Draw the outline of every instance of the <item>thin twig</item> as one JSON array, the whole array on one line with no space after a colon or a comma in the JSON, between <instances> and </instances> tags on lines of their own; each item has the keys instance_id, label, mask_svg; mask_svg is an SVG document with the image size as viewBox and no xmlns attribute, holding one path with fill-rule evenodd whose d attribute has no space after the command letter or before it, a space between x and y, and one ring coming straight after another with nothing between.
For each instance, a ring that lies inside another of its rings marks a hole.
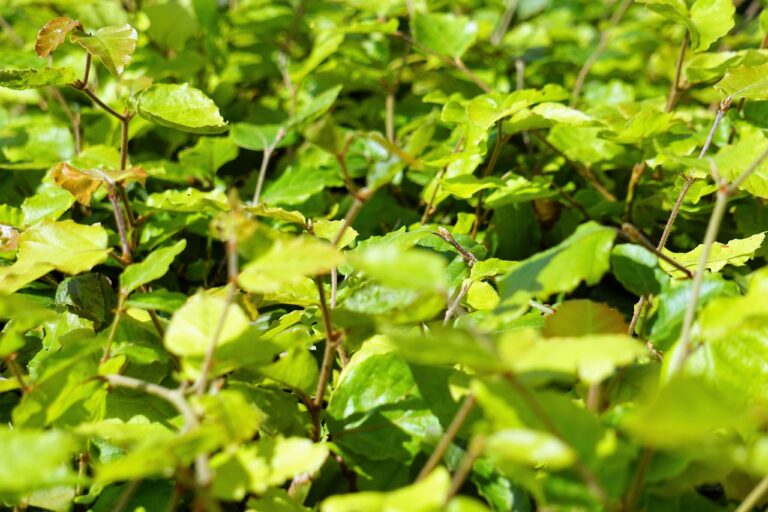
<instances>
[{"instance_id":1,"label":"thin twig","mask_svg":"<svg viewBox=\"0 0 768 512\"><path fill-rule=\"evenodd\" d=\"M445 505L457 494L472 471L475 462L483 452L485 443L483 437L479 436L472 440L465 455L461 460L457 469L453 476L448 492L445 498Z\"/></svg>"},{"instance_id":2,"label":"thin twig","mask_svg":"<svg viewBox=\"0 0 768 512\"><path fill-rule=\"evenodd\" d=\"M676 63L675 73L668 97L668 99L665 110L666 112L670 112L674 109L678 96L680 79L686 51L689 39L690 38L687 29L682 40Z\"/></svg>"},{"instance_id":3,"label":"thin twig","mask_svg":"<svg viewBox=\"0 0 768 512\"><path fill-rule=\"evenodd\" d=\"M686 196L695 179L692 174L684 175L684 182L669 216L656 249L659 253L663 253L667 241ZM725 114L731 106L732 98L729 97L722 101L704 144L698 156L698 159L703 159L709 149L716 131ZM648 299L644 297L641 297L635 307L632 319L630 322L630 333L632 333L642 311L642 306Z\"/></svg>"},{"instance_id":4,"label":"thin twig","mask_svg":"<svg viewBox=\"0 0 768 512\"><path fill-rule=\"evenodd\" d=\"M14 352L5 357L6 364L13 375L16 379L23 394L29 393L29 388L25 381L20 367L17 361L17 353Z\"/></svg>"},{"instance_id":5,"label":"thin twig","mask_svg":"<svg viewBox=\"0 0 768 512\"><path fill-rule=\"evenodd\" d=\"M606 49L610 35L613 30L619 23L632 3L632 0L624 0L616 9L609 21L607 27L601 31L598 43L595 49L585 62L579 72L575 81L571 96L571 106L576 107L585 81L591 69Z\"/></svg>"},{"instance_id":6,"label":"thin twig","mask_svg":"<svg viewBox=\"0 0 768 512\"><path fill-rule=\"evenodd\" d=\"M471 280L465 279L462 283L460 288L457 293L455 297L447 309L444 317L443 324L444 326L448 324L450 320L459 308L462 300L468 291L471 284Z\"/></svg>"},{"instance_id":7,"label":"thin twig","mask_svg":"<svg viewBox=\"0 0 768 512\"><path fill-rule=\"evenodd\" d=\"M745 170L729 185L725 183L719 183L719 187L714 208L711 214L702 246L702 250L692 284L681 333L680 340L670 356L668 371L668 379L681 371L691 350L690 346L692 334L692 329L698 305L698 301L711 250L715 241L725 214L728 201L731 195L737 191L739 186L768 158L768 149L765 149L752 164Z\"/></svg>"},{"instance_id":8,"label":"thin twig","mask_svg":"<svg viewBox=\"0 0 768 512\"><path fill-rule=\"evenodd\" d=\"M437 231L432 233L441 238L452 246L462 257L466 261L467 266L471 267L478 261L476 256L469 251L456 241L452 234L446 229L440 226Z\"/></svg>"},{"instance_id":9,"label":"thin twig","mask_svg":"<svg viewBox=\"0 0 768 512\"><path fill-rule=\"evenodd\" d=\"M199 419L179 388L175 390L138 379L117 374L111 374L100 377L110 385L110 386L138 390L157 397L171 404L181 415L185 421L185 425L183 431L187 431L199 425Z\"/></svg>"},{"instance_id":10,"label":"thin twig","mask_svg":"<svg viewBox=\"0 0 768 512\"><path fill-rule=\"evenodd\" d=\"M198 395L204 394L207 385L208 377L212 369L215 351L224 328L231 305L232 306L237 288L237 279L239 271L238 267L237 238L232 214L227 225L227 238L225 242L226 247L228 280L227 285L227 290L222 313L211 336L204 358L199 377L193 388L194 392ZM232 212L234 212L236 205L232 205Z\"/></svg>"},{"instance_id":11,"label":"thin twig","mask_svg":"<svg viewBox=\"0 0 768 512\"><path fill-rule=\"evenodd\" d=\"M755 508L768 490L768 476L764 476L749 494L741 503L735 511L736 512L750 512Z\"/></svg>"},{"instance_id":12,"label":"thin twig","mask_svg":"<svg viewBox=\"0 0 768 512\"><path fill-rule=\"evenodd\" d=\"M416 479L417 482L423 479L431 473L434 468L438 465L467 419L469 415L476 405L476 399L473 394L469 394L465 398L438 444L421 470Z\"/></svg>"},{"instance_id":13,"label":"thin twig","mask_svg":"<svg viewBox=\"0 0 768 512\"><path fill-rule=\"evenodd\" d=\"M495 145L488 163L481 176L483 178L489 176L493 171L497 162L503 142L503 126L504 118L498 120L496 124L497 128L497 133ZM470 238L475 239L481 222L481 213L483 205L484 194L485 190L480 190L475 211L475 218L472 229L470 234Z\"/></svg>"},{"instance_id":14,"label":"thin twig","mask_svg":"<svg viewBox=\"0 0 768 512\"><path fill-rule=\"evenodd\" d=\"M129 504L131 500L141 485L143 479L134 480L127 484L124 490L121 494L117 502L113 507L113 512L123 512Z\"/></svg>"},{"instance_id":15,"label":"thin twig","mask_svg":"<svg viewBox=\"0 0 768 512\"><path fill-rule=\"evenodd\" d=\"M362 202L370 197L370 193L368 193L367 189L363 189L354 197L353 202L346 214L343 220L341 227L332 241L332 245L337 246L342 239L345 232L349 228L359 212L364 203Z\"/></svg>"},{"instance_id":16,"label":"thin twig","mask_svg":"<svg viewBox=\"0 0 768 512\"><path fill-rule=\"evenodd\" d=\"M532 392L512 373L508 373L504 376L513 386L532 412L549 432L562 441L565 442L564 438L559 429L552 420L549 415ZM577 455L574 463L576 471L596 498L598 499L606 510L611 510L612 508L608 495L602 487L595 475Z\"/></svg>"},{"instance_id":17,"label":"thin twig","mask_svg":"<svg viewBox=\"0 0 768 512\"><path fill-rule=\"evenodd\" d=\"M430 197L427 203L420 222L424 225L435 211L434 203L439 189L441 185L441 181L447 171L448 165L447 163L439 172L436 177L435 184ZM453 149L452 153L457 153L461 147L464 139L462 135L459 139Z\"/></svg>"},{"instance_id":18,"label":"thin twig","mask_svg":"<svg viewBox=\"0 0 768 512\"><path fill-rule=\"evenodd\" d=\"M624 512L635 512L638 504L646 474L652 460L654 453L653 449L645 447L643 450L640 457L635 475L631 483L625 499L625 505L623 509Z\"/></svg>"},{"instance_id":19,"label":"thin twig","mask_svg":"<svg viewBox=\"0 0 768 512\"><path fill-rule=\"evenodd\" d=\"M281 141L285 136L287 132L284 127L281 126L278 130L273 140L263 148L263 152L262 159L252 203L254 205L258 205L260 201L260 197L267 169L271 158L274 151Z\"/></svg>"},{"instance_id":20,"label":"thin twig","mask_svg":"<svg viewBox=\"0 0 768 512\"><path fill-rule=\"evenodd\" d=\"M112 205L117 228L122 250L121 260L124 264L128 264L132 262L132 256L127 234L126 231L125 221L118 197L117 189L115 185L109 185L107 195Z\"/></svg>"},{"instance_id":21,"label":"thin twig","mask_svg":"<svg viewBox=\"0 0 768 512\"><path fill-rule=\"evenodd\" d=\"M121 291L118 297L118 302L108 336L104 352L100 360L101 364L105 363L111 356L111 348L116 334L117 328L123 314L126 297Z\"/></svg>"},{"instance_id":22,"label":"thin twig","mask_svg":"<svg viewBox=\"0 0 768 512\"><path fill-rule=\"evenodd\" d=\"M555 146L540 133L533 129L530 133L531 133L539 140L556 153L565 159L568 164L576 170L579 175L583 178L599 193L607 200L611 202L616 202L616 197L602 185L593 172L587 167L578 162L574 161L558 148Z\"/></svg>"},{"instance_id":23,"label":"thin twig","mask_svg":"<svg viewBox=\"0 0 768 512\"><path fill-rule=\"evenodd\" d=\"M500 18L499 22L491 36L490 41L493 46L498 46L501 42L509 27L518 4L518 0L507 0L504 12Z\"/></svg>"},{"instance_id":24,"label":"thin twig","mask_svg":"<svg viewBox=\"0 0 768 512\"><path fill-rule=\"evenodd\" d=\"M72 84L75 88L82 91L95 103L104 110L117 119L122 122L124 120L124 116L120 114L105 103L88 87L80 87L76 84Z\"/></svg>"},{"instance_id":25,"label":"thin twig","mask_svg":"<svg viewBox=\"0 0 768 512\"><path fill-rule=\"evenodd\" d=\"M483 92L488 93L493 90L475 75L472 71L468 69L464 62L458 57L454 59L436 52L418 43L410 37L402 32L397 31L390 34L391 35L402 40L411 45L422 53L435 56L439 58L444 62L450 65L461 72L471 81L480 88Z\"/></svg>"},{"instance_id":26,"label":"thin twig","mask_svg":"<svg viewBox=\"0 0 768 512\"><path fill-rule=\"evenodd\" d=\"M331 324L331 314L328 310L328 306L325 300L325 291L323 288L323 280L318 277L315 281L320 302L320 312L323 322L323 329L325 332L325 349L323 353L323 361L320 366L320 375L317 380L317 390L315 393L315 399L311 404L314 414L312 414L313 424L313 430L316 436L319 440L320 426L320 417L319 412L323 405L323 401L325 397L325 390L331 377L331 369L333 365L333 355L335 352L335 347L338 342L338 338Z\"/></svg>"}]
</instances>

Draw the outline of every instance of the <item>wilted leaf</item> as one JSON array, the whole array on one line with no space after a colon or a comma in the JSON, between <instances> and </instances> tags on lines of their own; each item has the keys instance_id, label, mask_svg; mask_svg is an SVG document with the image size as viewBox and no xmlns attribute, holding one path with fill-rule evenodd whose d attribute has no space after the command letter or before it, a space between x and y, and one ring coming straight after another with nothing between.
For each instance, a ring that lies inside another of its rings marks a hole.
<instances>
[{"instance_id":1,"label":"wilted leaf","mask_svg":"<svg viewBox=\"0 0 768 512\"><path fill-rule=\"evenodd\" d=\"M68 32L80 26L80 22L65 16L53 19L45 24L38 33L35 45L35 51L39 57L46 57L58 47L65 39Z\"/></svg>"}]
</instances>

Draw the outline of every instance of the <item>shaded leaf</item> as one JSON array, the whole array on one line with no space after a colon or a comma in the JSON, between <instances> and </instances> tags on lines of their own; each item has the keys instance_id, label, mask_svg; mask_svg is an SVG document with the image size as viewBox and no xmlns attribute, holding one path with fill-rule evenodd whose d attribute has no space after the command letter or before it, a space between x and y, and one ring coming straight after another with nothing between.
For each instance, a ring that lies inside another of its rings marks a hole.
<instances>
[{"instance_id":1,"label":"shaded leaf","mask_svg":"<svg viewBox=\"0 0 768 512\"><path fill-rule=\"evenodd\" d=\"M566 301L557 307L555 313L546 317L542 334L546 337L557 337L580 336L592 334L623 334L627 332L627 326L621 313L605 304L582 299Z\"/></svg>"},{"instance_id":2,"label":"shaded leaf","mask_svg":"<svg viewBox=\"0 0 768 512\"><path fill-rule=\"evenodd\" d=\"M12 89L19 90L39 88L48 86L63 85L69 84L74 82L76 78L74 70L67 68L35 68L33 69L7 70L0 70L0 87L6 87Z\"/></svg>"}]
</instances>

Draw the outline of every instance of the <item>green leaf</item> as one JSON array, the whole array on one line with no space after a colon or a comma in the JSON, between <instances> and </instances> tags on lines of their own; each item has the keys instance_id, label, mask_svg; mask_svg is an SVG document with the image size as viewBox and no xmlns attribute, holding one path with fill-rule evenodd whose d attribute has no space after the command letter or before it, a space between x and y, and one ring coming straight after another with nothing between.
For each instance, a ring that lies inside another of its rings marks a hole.
<instances>
[{"instance_id":1,"label":"green leaf","mask_svg":"<svg viewBox=\"0 0 768 512\"><path fill-rule=\"evenodd\" d=\"M184 356L201 356L205 354L212 340L218 324L226 311L226 317L216 345L220 347L234 341L248 329L249 325L248 319L238 304L227 304L224 299L203 293L198 293L190 298L185 305L174 314L165 334L164 345L172 353Z\"/></svg>"},{"instance_id":2,"label":"green leaf","mask_svg":"<svg viewBox=\"0 0 768 512\"><path fill-rule=\"evenodd\" d=\"M530 332L522 332L509 335L500 340L501 359L516 372L528 372L543 371L558 372L577 376L586 383L597 384L612 374L617 367L626 365L647 354L647 348L640 342L624 334L596 334L577 337L541 338Z\"/></svg>"},{"instance_id":3,"label":"green leaf","mask_svg":"<svg viewBox=\"0 0 768 512\"><path fill-rule=\"evenodd\" d=\"M719 89L725 97L731 97L735 100L743 98L754 101L761 101L768 100L768 63L765 64L752 66L740 66L729 70L725 75L721 81L715 84L715 88Z\"/></svg>"},{"instance_id":4,"label":"green leaf","mask_svg":"<svg viewBox=\"0 0 768 512\"><path fill-rule=\"evenodd\" d=\"M220 133L228 130L228 125L222 117L216 104L201 91L187 84L154 84L139 95L137 103L138 113L146 119L160 125L191 133L204 134Z\"/></svg>"},{"instance_id":5,"label":"green leaf","mask_svg":"<svg viewBox=\"0 0 768 512\"><path fill-rule=\"evenodd\" d=\"M679 336L684 316L690 297L692 283L689 279L673 287L674 280L657 297L658 308L649 321L649 338L659 350L666 350ZM702 284L697 307L700 308L715 297L737 295L738 289L735 283L726 281L718 277L706 277Z\"/></svg>"},{"instance_id":6,"label":"green leaf","mask_svg":"<svg viewBox=\"0 0 768 512\"><path fill-rule=\"evenodd\" d=\"M438 53L455 58L461 57L475 42L478 32L478 24L466 17L445 13L439 13L425 14L418 11L413 18L413 31L416 42Z\"/></svg>"},{"instance_id":7,"label":"green leaf","mask_svg":"<svg viewBox=\"0 0 768 512\"><path fill-rule=\"evenodd\" d=\"M283 285L297 284L306 278L328 272L343 261L339 251L329 244L309 236L301 236L293 238L276 240L267 253L245 265L238 279L241 286L247 290L257 292L277 292Z\"/></svg>"},{"instance_id":8,"label":"green leaf","mask_svg":"<svg viewBox=\"0 0 768 512\"><path fill-rule=\"evenodd\" d=\"M730 32L734 25L735 6L731 0L696 0L690 8L691 46L692 51L706 51L711 45Z\"/></svg>"},{"instance_id":9,"label":"green leaf","mask_svg":"<svg viewBox=\"0 0 768 512\"><path fill-rule=\"evenodd\" d=\"M181 253L186 247L186 240L180 240L174 245L155 250L150 254L140 263L136 263L128 266L123 272L120 277L120 294L126 296L136 289L143 285L160 278L167 273L171 264L177 255Z\"/></svg>"},{"instance_id":10,"label":"green leaf","mask_svg":"<svg viewBox=\"0 0 768 512\"><path fill-rule=\"evenodd\" d=\"M593 222L589 222L578 227L575 233L558 245L535 255L515 266L499 283L499 290L503 301L517 303L525 302L532 297L546 298L555 293L573 291L583 280L588 284L596 284L608 269L610 252L616 233L612 228L604 227Z\"/></svg>"},{"instance_id":11,"label":"green leaf","mask_svg":"<svg viewBox=\"0 0 768 512\"><path fill-rule=\"evenodd\" d=\"M312 474L320 468L328 456L328 447L323 443L313 443L310 439L293 437L262 438L257 442L240 447L233 453L222 453L212 458L211 466L218 476L213 482L212 493L216 496L230 500L242 500L247 493L263 494L268 488L281 485L285 482L303 474Z\"/></svg>"},{"instance_id":12,"label":"green leaf","mask_svg":"<svg viewBox=\"0 0 768 512\"><path fill-rule=\"evenodd\" d=\"M759 233L744 239L735 239L725 243L713 242L705 268L713 272L718 272L727 265L742 266L749 260L755 257L755 253L761 246L765 237L765 233ZM704 245L700 245L686 253L675 253L667 250L665 253L683 266L692 271L697 269ZM667 262L662 260L661 267L674 277L680 277L684 275L680 270L674 267Z\"/></svg>"},{"instance_id":13,"label":"green leaf","mask_svg":"<svg viewBox=\"0 0 768 512\"><path fill-rule=\"evenodd\" d=\"M80 26L80 22L65 16L51 20L42 27L38 33L35 45L35 51L40 58L46 57L65 41L67 33Z\"/></svg>"},{"instance_id":14,"label":"green leaf","mask_svg":"<svg viewBox=\"0 0 768 512\"><path fill-rule=\"evenodd\" d=\"M5 464L0 467L0 494L22 495L38 489L45 489L63 485L74 485L78 480L77 473L72 470L71 459L80 444L72 435L58 430L44 431L2 428L0 432L0 450L8 460L13 460L14 464Z\"/></svg>"},{"instance_id":15,"label":"green leaf","mask_svg":"<svg viewBox=\"0 0 768 512\"><path fill-rule=\"evenodd\" d=\"M628 414L622 421L624 428L643 442L659 448L674 449L683 446L695 446L704 441L714 442L720 431L741 425L745 418L745 410L735 408L730 399L720 394L705 382L700 379L688 378L676 378L662 387L652 396L645 400L642 406Z\"/></svg>"},{"instance_id":16,"label":"green leaf","mask_svg":"<svg viewBox=\"0 0 768 512\"><path fill-rule=\"evenodd\" d=\"M639 245L633 244L622 244L614 247L611 253L611 267L616 278L627 290L639 296L650 295L657 295L669 281L669 276L661 270L657 256L650 251Z\"/></svg>"},{"instance_id":17,"label":"green leaf","mask_svg":"<svg viewBox=\"0 0 768 512\"><path fill-rule=\"evenodd\" d=\"M107 234L103 227L97 224L89 226L75 223L72 219L59 222L42 222L32 227L20 235L18 261L27 263L31 261L48 264L60 271L70 274L76 274L90 270L96 265L106 260L108 252Z\"/></svg>"},{"instance_id":18,"label":"green leaf","mask_svg":"<svg viewBox=\"0 0 768 512\"><path fill-rule=\"evenodd\" d=\"M117 301L110 282L106 276L94 273L89 273L64 279L56 289L56 305L64 306L70 311L84 318L94 321L96 327L103 325L112 317L112 313Z\"/></svg>"},{"instance_id":19,"label":"green leaf","mask_svg":"<svg viewBox=\"0 0 768 512\"><path fill-rule=\"evenodd\" d=\"M180 152L178 158L181 165L188 169L196 168L200 170L199 174L211 180L218 170L225 164L237 158L239 152L238 149L229 138L223 137L201 137L195 145Z\"/></svg>"},{"instance_id":20,"label":"green leaf","mask_svg":"<svg viewBox=\"0 0 768 512\"><path fill-rule=\"evenodd\" d=\"M138 37L136 30L131 25L126 24L121 26L110 26L101 28L91 35L80 32L73 34L71 38L83 47L89 53L95 57L99 58L106 68L114 75L122 74L124 67L128 65L135 50Z\"/></svg>"},{"instance_id":21,"label":"green leaf","mask_svg":"<svg viewBox=\"0 0 768 512\"><path fill-rule=\"evenodd\" d=\"M263 125L257 125L246 123L234 123L230 131L230 136L233 142L239 147L254 151L262 151L266 148L272 146L276 137L282 126L277 124ZM291 131L278 143L276 147L284 147L296 142L295 132Z\"/></svg>"},{"instance_id":22,"label":"green leaf","mask_svg":"<svg viewBox=\"0 0 768 512\"><path fill-rule=\"evenodd\" d=\"M438 467L425 478L417 483L402 488L389 493L373 492L361 492L353 494L332 496L323 501L320 508L321 512L357 512L361 511L372 512L436 512L443 510L444 504L450 485L450 477L446 469Z\"/></svg>"},{"instance_id":23,"label":"green leaf","mask_svg":"<svg viewBox=\"0 0 768 512\"><path fill-rule=\"evenodd\" d=\"M546 337L560 337L581 336L593 334L623 334L627 332L627 326L621 313L606 304L593 302L589 300L582 299L566 301L557 307L555 313L546 317L542 334Z\"/></svg>"},{"instance_id":24,"label":"green leaf","mask_svg":"<svg viewBox=\"0 0 768 512\"><path fill-rule=\"evenodd\" d=\"M501 467L508 465L520 465L558 470L572 465L575 460L576 455L570 447L553 435L533 430L517 428L499 430L485 438L484 447L485 453L494 464Z\"/></svg>"},{"instance_id":25,"label":"green leaf","mask_svg":"<svg viewBox=\"0 0 768 512\"><path fill-rule=\"evenodd\" d=\"M0 87L6 87L11 89L20 90L40 88L48 86L54 86L70 84L74 82L76 78L74 70L67 68L35 68L33 69L7 70L0 70Z\"/></svg>"},{"instance_id":26,"label":"green leaf","mask_svg":"<svg viewBox=\"0 0 768 512\"><path fill-rule=\"evenodd\" d=\"M333 31L321 31L317 33L311 53L296 70L291 72L290 76L293 82L297 83L301 83L307 75L315 69L327 58L336 52L344 40L344 34Z\"/></svg>"},{"instance_id":27,"label":"green leaf","mask_svg":"<svg viewBox=\"0 0 768 512\"><path fill-rule=\"evenodd\" d=\"M440 256L432 252L420 249L403 250L395 246L378 245L348 255L348 262L355 268L388 287L430 291L438 293L447 289L445 260Z\"/></svg>"},{"instance_id":28,"label":"green leaf","mask_svg":"<svg viewBox=\"0 0 768 512\"><path fill-rule=\"evenodd\" d=\"M298 205L304 203L312 196L327 188L341 186L343 182L336 172L307 167L289 167L277 180L267 185L263 194L263 201L271 205L279 204L284 205Z\"/></svg>"}]
</instances>

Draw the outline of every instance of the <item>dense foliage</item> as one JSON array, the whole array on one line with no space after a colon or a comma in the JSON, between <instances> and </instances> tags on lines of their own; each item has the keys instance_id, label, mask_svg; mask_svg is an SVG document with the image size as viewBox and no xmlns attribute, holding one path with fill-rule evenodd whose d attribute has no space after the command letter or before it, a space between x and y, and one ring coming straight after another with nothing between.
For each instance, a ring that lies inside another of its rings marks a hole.
<instances>
[{"instance_id":1,"label":"dense foliage","mask_svg":"<svg viewBox=\"0 0 768 512\"><path fill-rule=\"evenodd\" d=\"M0 8L0 402L0 502L15 510L246 510L264 512L593 511L719 511L761 508L768 485L768 271L766 265L768 158L768 19L757 0L451 0L4 0Z\"/></svg>"}]
</instances>

